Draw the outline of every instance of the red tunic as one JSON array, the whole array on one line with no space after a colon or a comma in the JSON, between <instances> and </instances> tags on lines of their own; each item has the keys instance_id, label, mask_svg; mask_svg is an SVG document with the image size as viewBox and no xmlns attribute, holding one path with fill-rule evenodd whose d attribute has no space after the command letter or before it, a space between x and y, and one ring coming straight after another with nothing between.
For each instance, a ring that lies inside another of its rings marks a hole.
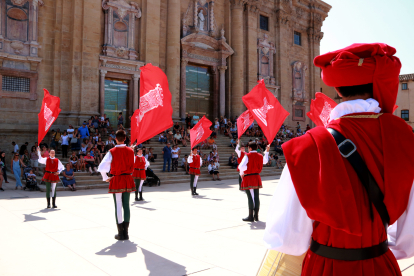
<instances>
[{"instance_id":1,"label":"red tunic","mask_svg":"<svg viewBox=\"0 0 414 276\"><path fill-rule=\"evenodd\" d=\"M111 170L110 172L113 176L110 181L109 188L109 193L117 193L130 192L135 191L135 185L133 180L132 175L134 168L134 153L132 149L128 147L115 147L110 150L111 156L112 154Z\"/></svg>"},{"instance_id":2,"label":"red tunic","mask_svg":"<svg viewBox=\"0 0 414 276\"><path fill-rule=\"evenodd\" d=\"M46 162L45 173L43 177L43 179L45 182L56 183L60 181L59 176L54 174L55 172L59 172L58 171L59 160L56 158L52 159L49 157L48 157Z\"/></svg>"},{"instance_id":3,"label":"red tunic","mask_svg":"<svg viewBox=\"0 0 414 276\"><path fill-rule=\"evenodd\" d=\"M135 156L134 170L133 174L133 178L141 180L145 180L146 179L146 175L145 168L146 160L144 156L138 157L140 156Z\"/></svg>"},{"instance_id":4,"label":"red tunic","mask_svg":"<svg viewBox=\"0 0 414 276\"><path fill-rule=\"evenodd\" d=\"M246 153L245 152L241 152L240 156L237 160L238 164L240 164L242 160ZM237 170L238 171L239 171L238 167Z\"/></svg>"},{"instance_id":5,"label":"red tunic","mask_svg":"<svg viewBox=\"0 0 414 276\"><path fill-rule=\"evenodd\" d=\"M251 152L253 153L248 153L246 154L248 158L247 170L245 172L244 170L244 175L243 180L241 186L241 190L255 189L259 189L262 188L262 183L261 178L259 174L261 173L263 166L263 155L260 155L262 154L255 152ZM250 174L258 174L256 175L248 175Z\"/></svg>"},{"instance_id":6,"label":"red tunic","mask_svg":"<svg viewBox=\"0 0 414 276\"><path fill-rule=\"evenodd\" d=\"M339 248L357 248L370 247L378 244L388 239L378 213L372 205L374 217L371 221L369 201L364 188L349 162L339 154L336 143L330 133L324 127L318 127L308 131L305 135L291 140L283 145L284 152L296 192L301 203L310 219L314 220L312 238L321 244ZM332 122L327 126L335 129L356 144L357 150L366 163L384 195L384 201L390 216L390 224L394 223L407 208L409 196L414 176L414 165L412 161L414 138L412 131L404 121L397 117L390 114L384 114L377 118L353 118L351 114ZM319 256L309 250L303 262L302 276L308 276L333 275L337 276L390 275L401 275L397 261L390 250L386 253L376 258L360 261L344 261L331 259ZM372 115L372 113L359 113L353 115Z\"/></svg>"},{"instance_id":7,"label":"red tunic","mask_svg":"<svg viewBox=\"0 0 414 276\"><path fill-rule=\"evenodd\" d=\"M189 169L189 174L196 175L200 175L200 157L199 155L193 155L192 158L193 162L189 164L190 168Z\"/></svg>"}]
</instances>

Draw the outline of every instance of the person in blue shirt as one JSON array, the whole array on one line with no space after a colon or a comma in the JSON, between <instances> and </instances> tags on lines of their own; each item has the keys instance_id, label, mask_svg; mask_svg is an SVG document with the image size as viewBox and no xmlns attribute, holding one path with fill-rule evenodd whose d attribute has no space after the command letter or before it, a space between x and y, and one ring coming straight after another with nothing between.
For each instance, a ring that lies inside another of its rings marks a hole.
<instances>
[{"instance_id":1,"label":"person in blue shirt","mask_svg":"<svg viewBox=\"0 0 414 276\"><path fill-rule=\"evenodd\" d=\"M170 166L172 155L171 143L167 143L167 146L164 147L162 152L163 154L164 161L163 168L162 172L165 172L166 163L168 163L168 172L170 172Z\"/></svg>"},{"instance_id":2,"label":"person in blue shirt","mask_svg":"<svg viewBox=\"0 0 414 276\"><path fill-rule=\"evenodd\" d=\"M86 138L90 136L88 128L86 125L86 122L84 122L82 126L82 128L81 126L78 130L80 134L81 138L82 139Z\"/></svg>"},{"instance_id":3,"label":"person in blue shirt","mask_svg":"<svg viewBox=\"0 0 414 276\"><path fill-rule=\"evenodd\" d=\"M199 120L199 117L197 113L195 113L192 118L194 118L192 120L192 124L193 126L197 124Z\"/></svg>"}]
</instances>

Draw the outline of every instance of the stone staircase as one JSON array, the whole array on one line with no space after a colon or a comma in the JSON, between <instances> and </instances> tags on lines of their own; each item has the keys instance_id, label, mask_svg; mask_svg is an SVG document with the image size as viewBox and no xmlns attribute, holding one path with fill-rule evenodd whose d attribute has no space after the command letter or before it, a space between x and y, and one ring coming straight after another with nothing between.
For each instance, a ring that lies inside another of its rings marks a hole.
<instances>
[{"instance_id":1,"label":"stone staircase","mask_svg":"<svg viewBox=\"0 0 414 276\"><path fill-rule=\"evenodd\" d=\"M156 161L151 163L150 167L161 180L161 185L168 184L172 184L189 182L190 177L186 173L183 168L179 167L177 172L162 172L163 164L162 150L165 145L158 142L158 135L150 140L150 144L143 144L147 149L151 147L153 148L153 153L158 155ZM230 138L223 135L219 135L216 140L216 142L220 159L220 180L234 179L236 183L238 178L238 173L236 169L232 169L228 164L228 160L232 153L235 153L234 149L230 146ZM109 183L103 182L100 174L91 176L88 172L75 172L75 176L77 184L77 189L92 189L107 188ZM263 167L261 175L262 177L269 176L280 176L282 170L275 167ZM207 167L203 167L201 171L199 182L212 180L212 176L208 172ZM186 147L181 147L181 155L179 159L179 166L185 154L190 155L190 146ZM69 158L62 158L61 151L58 149L56 156L64 165L69 162ZM242 137L242 143L246 144L249 141L250 137ZM57 190L69 190L68 188L64 188L62 184L58 184ZM283 165L285 164L285 160L284 156L278 156ZM208 155L211 151L208 149L202 149L202 152ZM45 185L39 185L41 191L45 191ZM40 175L38 178L38 183L40 183L41 177ZM103 137L103 141L108 138ZM275 153L271 148L271 153Z\"/></svg>"}]
</instances>

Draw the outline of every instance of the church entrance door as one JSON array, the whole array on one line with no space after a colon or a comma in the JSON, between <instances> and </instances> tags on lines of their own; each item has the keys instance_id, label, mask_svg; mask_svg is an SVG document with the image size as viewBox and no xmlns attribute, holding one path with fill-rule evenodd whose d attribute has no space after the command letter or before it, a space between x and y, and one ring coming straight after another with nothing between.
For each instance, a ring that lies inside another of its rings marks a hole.
<instances>
[{"instance_id":1,"label":"church entrance door","mask_svg":"<svg viewBox=\"0 0 414 276\"><path fill-rule=\"evenodd\" d=\"M209 120L213 121L213 87L212 83L213 79L209 71L209 67L205 66L187 65L186 68L186 113L192 116L197 113L200 118L205 115Z\"/></svg>"},{"instance_id":2,"label":"church entrance door","mask_svg":"<svg viewBox=\"0 0 414 276\"><path fill-rule=\"evenodd\" d=\"M129 81L110 78L105 78L105 98L104 111L110 121L111 126L115 129L117 125L119 113L122 112L123 117L124 127L129 127L128 110L128 101ZM126 125L128 122L128 126Z\"/></svg>"}]
</instances>

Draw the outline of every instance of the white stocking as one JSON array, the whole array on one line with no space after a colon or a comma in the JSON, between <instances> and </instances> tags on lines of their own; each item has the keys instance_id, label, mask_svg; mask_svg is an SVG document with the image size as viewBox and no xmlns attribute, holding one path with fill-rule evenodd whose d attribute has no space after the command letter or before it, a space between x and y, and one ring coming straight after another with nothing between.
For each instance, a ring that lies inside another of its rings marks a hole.
<instances>
[{"instance_id":1,"label":"white stocking","mask_svg":"<svg viewBox=\"0 0 414 276\"><path fill-rule=\"evenodd\" d=\"M115 193L116 207L115 205L116 211L116 213L118 224L123 223L122 210L122 193Z\"/></svg>"},{"instance_id":2,"label":"white stocking","mask_svg":"<svg viewBox=\"0 0 414 276\"><path fill-rule=\"evenodd\" d=\"M142 180L140 181L139 192L143 191L142 190L142 188L144 181L145 180Z\"/></svg>"},{"instance_id":3,"label":"white stocking","mask_svg":"<svg viewBox=\"0 0 414 276\"><path fill-rule=\"evenodd\" d=\"M51 183L51 194L52 196L50 197L55 197L55 191L57 183Z\"/></svg>"},{"instance_id":4,"label":"white stocking","mask_svg":"<svg viewBox=\"0 0 414 276\"><path fill-rule=\"evenodd\" d=\"M196 175L195 174L194 179L193 187L197 187L197 182L199 177L200 176Z\"/></svg>"},{"instance_id":5,"label":"white stocking","mask_svg":"<svg viewBox=\"0 0 414 276\"><path fill-rule=\"evenodd\" d=\"M249 189L250 192L252 197L253 205L255 208L254 194L254 190L253 189Z\"/></svg>"}]
</instances>

